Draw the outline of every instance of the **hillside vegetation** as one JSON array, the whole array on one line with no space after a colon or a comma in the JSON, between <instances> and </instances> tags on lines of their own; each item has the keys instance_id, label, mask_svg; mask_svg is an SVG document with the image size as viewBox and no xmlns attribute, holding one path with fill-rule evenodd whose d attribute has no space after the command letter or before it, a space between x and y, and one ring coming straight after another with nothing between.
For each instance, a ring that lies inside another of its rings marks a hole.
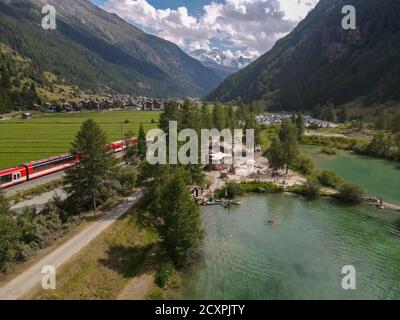
<instances>
[{"instance_id":1,"label":"hillside vegetation","mask_svg":"<svg viewBox=\"0 0 400 320\"><path fill-rule=\"evenodd\" d=\"M57 78L58 83L76 86L89 93L106 92L125 93L158 97L173 97L202 96L217 86L221 78L182 51L174 44L143 32L115 15L108 13L86 0L51 0L47 1L35 0L18 0L12 1L0 0L0 42L31 61L32 76L36 77L38 82L45 82L44 72L49 72ZM41 29L42 14L41 9L45 3L55 6L57 13L57 30L46 30Z\"/></svg>"},{"instance_id":2,"label":"hillside vegetation","mask_svg":"<svg viewBox=\"0 0 400 320\"><path fill-rule=\"evenodd\" d=\"M321 0L314 10L287 36L276 43L272 49L249 66L225 80L221 86L207 96L209 100L250 102L264 100L272 111L282 109L288 110L309 109L330 104L337 106L357 100L360 105L365 106L400 99L400 2L391 0ZM341 12L344 5L354 5L357 13L357 30L344 30L341 25L344 16Z\"/></svg>"}]
</instances>

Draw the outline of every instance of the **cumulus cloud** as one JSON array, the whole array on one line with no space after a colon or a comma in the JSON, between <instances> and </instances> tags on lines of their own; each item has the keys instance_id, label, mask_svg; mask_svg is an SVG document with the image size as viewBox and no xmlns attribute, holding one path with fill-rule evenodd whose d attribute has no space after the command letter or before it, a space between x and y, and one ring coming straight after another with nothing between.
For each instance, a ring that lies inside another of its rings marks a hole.
<instances>
[{"instance_id":1,"label":"cumulus cloud","mask_svg":"<svg viewBox=\"0 0 400 320\"><path fill-rule=\"evenodd\" d=\"M250 58L255 58L271 48L277 39L290 32L301 19L314 7L318 0L226 0L222 3L212 2L204 6L202 14L198 16L190 15L186 7L180 7L176 9L158 9L154 7L145 0L109 0L102 6L105 10L112 12L154 34L176 43L188 52L198 49L209 49L213 47L218 47L233 57L243 55Z\"/></svg>"}]
</instances>

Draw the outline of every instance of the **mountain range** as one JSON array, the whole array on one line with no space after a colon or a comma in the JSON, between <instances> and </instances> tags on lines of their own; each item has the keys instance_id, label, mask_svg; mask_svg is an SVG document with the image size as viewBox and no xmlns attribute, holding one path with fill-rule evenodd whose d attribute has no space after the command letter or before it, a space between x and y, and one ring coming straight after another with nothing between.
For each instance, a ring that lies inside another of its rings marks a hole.
<instances>
[{"instance_id":1,"label":"mountain range","mask_svg":"<svg viewBox=\"0 0 400 320\"><path fill-rule=\"evenodd\" d=\"M224 78L238 71L252 62L252 59L243 56L235 57L232 53L229 55L221 49L217 48L213 48L211 49L199 49L189 52L190 55L198 60L205 66L213 70Z\"/></svg>"},{"instance_id":2,"label":"mountain range","mask_svg":"<svg viewBox=\"0 0 400 320\"><path fill-rule=\"evenodd\" d=\"M36 73L48 72L54 74L60 82L77 86L83 90L95 92L111 92L152 96L157 97L201 97L213 89L224 79L216 73L185 53L175 44L144 32L115 15L107 12L87 0L0 0L0 42L30 61ZM43 30L40 25L44 15L40 12L45 4L53 5L57 12L57 30Z\"/></svg>"},{"instance_id":3,"label":"mountain range","mask_svg":"<svg viewBox=\"0 0 400 320\"><path fill-rule=\"evenodd\" d=\"M271 110L288 110L309 109L331 103L338 106L357 101L363 106L400 100L400 0L321 0L308 15L290 34L278 41L273 48L250 65L229 77L215 90L208 95L207 100L255 102L253 101L264 101ZM342 26L343 15L342 8L346 5L353 5L356 10L357 29L353 30L345 30Z\"/></svg>"}]
</instances>

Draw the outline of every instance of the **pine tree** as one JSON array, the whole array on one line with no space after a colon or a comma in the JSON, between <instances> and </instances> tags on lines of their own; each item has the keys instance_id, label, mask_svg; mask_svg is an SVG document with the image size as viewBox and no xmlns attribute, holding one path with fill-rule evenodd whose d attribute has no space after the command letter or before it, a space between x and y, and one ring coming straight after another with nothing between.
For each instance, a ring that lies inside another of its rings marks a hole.
<instances>
[{"instance_id":1,"label":"pine tree","mask_svg":"<svg viewBox=\"0 0 400 320\"><path fill-rule=\"evenodd\" d=\"M301 112L299 112L296 118L296 124L298 136L299 141L301 141L304 135L305 131L304 117L303 116Z\"/></svg>"},{"instance_id":2,"label":"pine tree","mask_svg":"<svg viewBox=\"0 0 400 320\"><path fill-rule=\"evenodd\" d=\"M143 160L146 156L146 135L144 129L143 124L140 124L138 140L138 154L140 159Z\"/></svg>"},{"instance_id":3,"label":"pine tree","mask_svg":"<svg viewBox=\"0 0 400 320\"><path fill-rule=\"evenodd\" d=\"M270 167L276 171L281 169L283 168L285 164L283 156L283 153L281 141L280 141L278 136L274 135L272 139L271 144L267 152L267 155Z\"/></svg>"},{"instance_id":4,"label":"pine tree","mask_svg":"<svg viewBox=\"0 0 400 320\"><path fill-rule=\"evenodd\" d=\"M226 128L226 124L225 121L226 117L225 116L225 112L224 108L221 104L217 103L216 104L213 110L213 114L212 118L214 127L215 128L221 131L222 130Z\"/></svg>"},{"instance_id":5,"label":"pine tree","mask_svg":"<svg viewBox=\"0 0 400 320\"><path fill-rule=\"evenodd\" d=\"M201 109L201 129L211 129L211 118L210 114L209 109L206 103L204 102Z\"/></svg>"},{"instance_id":6,"label":"pine tree","mask_svg":"<svg viewBox=\"0 0 400 320\"><path fill-rule=\"evenodd\" d=\"M185 182L184 173L178 168L173 174L171 179L164 190L162 199L163 217L164 223L161 229L161 235L163 240L163 244L168 255L172 262L178 267L183 266L187 261L191 253L197 246L201 235L200 218L200 214L198 206L194 203L189 192Z\"/></svg>"},{"instance_id":7,"label":"pine tree","mask_svg":"<svg viewBox=\"0 0 400 320\"><path fill-rule=\"evenodd\" d=\"M172 100L166 103L164 112L161 114L159 122L159 128L165 132L167 135L169 131L169 122L172 121L178 121L178 105L176 101Z\"/></svg>"},{"instance_id":8,"label":"pine tree","mask_svg":"<svg viewBox=\"0 0 400 320\"><path fill-rule=\"evenodd\" d=\"M110 196L114 194L116 189L115 170L116 161L113 154L109 151L106 145L106 135L99 125L91 119L84 121L73 143L71 152L80 155L80 161L78 166L69 170L65 179L65 187L68 197L67 202L74 214L89 209L97 210L98 203L105 200Z\"/></svg>"},{"instance_id":9,"label":"pine tree","mask_svg":"<svg viewBox=\"0 0 400 320\"><path fill-rule=\"evenodd\" d=\"M282 125L279 134L279 138L281 142L283 162L285 163L286 167L286 174L288 173L289 167L293 164L297 157L299 152L298 147L298 140L297 129L289 120L285 120Z\"/></svg>"},{"instance_id":10,"label":"pine tree","mask_svg":"<svg viewBox=\"0 0 400 320\"><path fill-rule=\"evenodd\" d=\"M129 131L125 136L125 141L124 141L126 148L124 154L124 160L126 164L135 165L137 164L139 152L138 149L138 145L133 141L134 135L132 131Z\"/></svg>"},{"instance_id":11,"label":"pine tree","mask_svg":"<svg viewBox=\"0 0 400 320\"><path fill-rule=\"evenodd\" d=\"M346 107L344 107L339 111L338 116L338 122L342 123L346 122L348 117L347 112L347 111Z\"/></svg>"}]
</instances>

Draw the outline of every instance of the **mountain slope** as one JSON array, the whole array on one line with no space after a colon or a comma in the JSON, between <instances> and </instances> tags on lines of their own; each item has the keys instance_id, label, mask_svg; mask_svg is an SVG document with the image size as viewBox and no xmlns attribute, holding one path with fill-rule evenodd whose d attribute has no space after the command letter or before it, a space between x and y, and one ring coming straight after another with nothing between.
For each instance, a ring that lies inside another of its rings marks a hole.
<instances>
[{"instance_id":1,"label":"mountain slope","mask_svg":"<svg viewBox=\"0 0 400 320\"><path fill-rule=\"evenodd\" d=\"M271 50L246 68L226 79L216 90L209 94L208 99L221 101L242 100L246 102L265 100L271 109L307 109L330 102L340 105L360 98L366 104L400 99L400 0L321 0L314 10L286 37L277 42ZM343 14L341 14L342 6L351 4L355 6L357 13L357 30L344 30L341 25Z\"/></svg>"},{"instance_id":2,"label":"mountain slope","mask_svg":"<svg viewBox=\"0 0 400 320\"><path fill-rule=\"evenodd\" d=\"M113 14L108 13L86 0L12 0L0 0L0 41L32 61L34 67L38 72L49 71L65 82L74 84L85 90L138 94L159 97L171 97L202 96L220 84L221 78L185 53L172 43L145 33ZM44 31L40 26L42 18L41 8L46 3L54 5L57 11L57 30Z\"/></svg>"}]
</instances>

